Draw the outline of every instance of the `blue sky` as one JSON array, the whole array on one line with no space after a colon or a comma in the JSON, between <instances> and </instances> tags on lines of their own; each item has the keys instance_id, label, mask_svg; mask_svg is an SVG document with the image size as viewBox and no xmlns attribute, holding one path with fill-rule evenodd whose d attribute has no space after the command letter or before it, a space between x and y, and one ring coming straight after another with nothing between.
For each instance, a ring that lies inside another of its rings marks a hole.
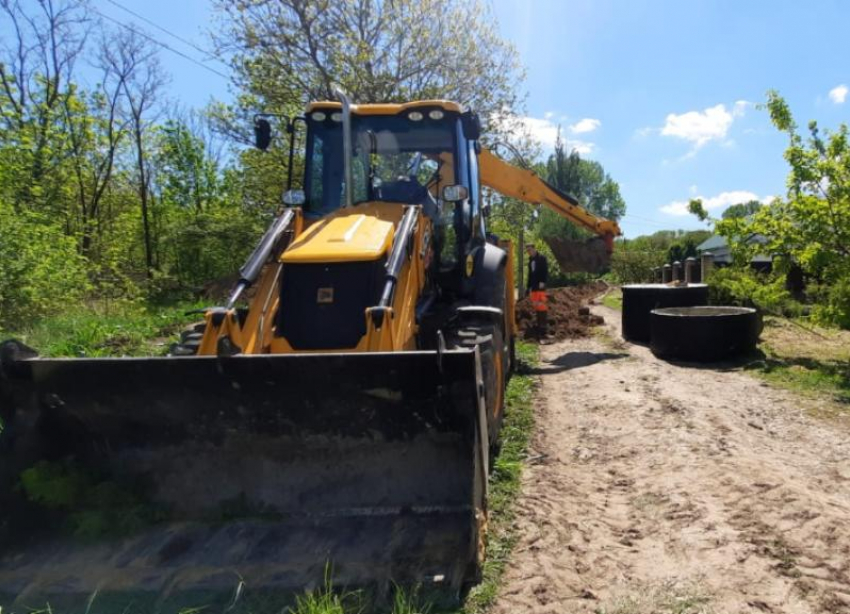
<instances>
[{"instance_id":1,"label":"blue sky","mask_svg":"<svg viewBox=\"0 0 850 614\"><path fill-rule=\"evenodd\" d=\"M621 187L628 211L621 224L629 237L666 228L698 228L701 224L683 212L683 202L700 195L716 215L735 201L784 195L787 170L782 154L787 140L771 126L765 112L755 107L772 87L785 96L801 126L816 118L824 128L850 121L850 44L850 2L839 0L713 0L493 0L502 35L515 45L529 76L525 85L528 93L525 124L550 149L559 124L570 143L587 157L600 161ZM210 46L206 35L213 15L208 0L120 0L121 4L204 48ZM202 106L212 98L229 98L227 81L166 50L161 59L172 76L169 94L188 106ZM136 22L149 33L196 58L202 55L104 0L91 0L100 12L124 22ZM208 62L211 67L224 71L220 64Z\"/></svg>"}]
</instances>

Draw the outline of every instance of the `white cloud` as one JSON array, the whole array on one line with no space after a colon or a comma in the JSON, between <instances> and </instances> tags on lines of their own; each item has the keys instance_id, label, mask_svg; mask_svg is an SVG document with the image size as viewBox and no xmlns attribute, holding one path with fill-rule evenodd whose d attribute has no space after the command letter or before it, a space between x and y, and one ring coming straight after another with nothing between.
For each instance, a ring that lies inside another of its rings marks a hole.
<instances>
[{"instance_id":1,"label":"white cloud","mask_svg":"<svg viewBox=\"0 0 850 614\"><path fill-rule=\"evenodd\" d=\"M587 133L595 131L601 124L601 120L590 118L584 118L569 127L570 131L575 134Z\"/></svg>"},{"instance_id":2,"label":"white cloud","mask_svg":"<svg viewBox=\"0 0 850 614\"><path fill-rule=\"evenodd\" d=\"M568 151L575 151L583 156L587 156L594 152L596 147L595 143L577 140L566 140L565 144Z\"/></svg>"},{"instance_id":3,"label":"white cloud","mask_svg":"<svg viewBox=\"0 0 850 614\"><path fill-rule=\"evenodd\" d=\"M732 112L727 111L725 105L721 104L708 108L701 112L693 111L678 115L672 113L667 116L665 124L661 131L661 135L679 138L692 142L695 150L700 148L712 140L724 140L734 120L735 114L743 113L743 109L747 105L740 105L736 103Z\"/></svg>"},{"instance_id":4,"label":"white cloud","mask_svg":"<svg viewBox=\"0 0 850 614\"><path fill-rule=\"evenodd\" d=\"M752 106L753 103L745 100L739 100L734 103L733 107L732 112L733 117L739 117L743 116L748 106Z\"/></svg>"},{"instance_id":5,"label":"white cloud","mask_svg":"<svg viewBox=\"0 0 850 614\"><path fill-rule=\"evenodd\" d=\"M525 116L527 117L514 117L511 121L520 123L530 134L535 139L544 147L554 147L558 136L558 125L548 119L543 119Z\"/></svg>"},{"instance_id":6,"label":"white cloud","mask_svg":"<svg viewBox=\"0 0 850 614\"><path fill-rule=\"evenodd\" d=\"M830 100L835 104L843 104L845 101L850 90L847 85L842 84L830 90L829 95Z\"/></svg>"},{"instance_id":7,"label":"white cloud","mask_svg":"<svg viewBox=\"0 0 850 614\"><path fill-rule=\"evenodd\" d=\"M516 131L524 131L540 144L544 151L550 151L554 149L558 137L559 125L551 120L551 117L538 118L527 116L501 115L494 118L494 122L499 124L507 130ZM561 130L561 137L564 142L567 151L575 150L581 155L587 155L595 151L595 143L577 139L567 139Z\"/></svg>"},{"instance_id":8,"label":"white cloud","mask_svg":"<svg viewBox=\"0 0 850 614\"><path fill-rule=\"evenodd\" d=\"M766 204L771 202L775 197L773 196L766 196L761 198L753 192L741 190L724 192L712 197L698 196L694 196L702 201L703 207L708 211L720 211L734 204L745 203L752 200L758 200ZM661 212L676 216L684 216L689 214L688 208L689 200L682 201L674 201L659 208ZM690 190L693 195L695 190Z\"/></svg>"}]
</instances>

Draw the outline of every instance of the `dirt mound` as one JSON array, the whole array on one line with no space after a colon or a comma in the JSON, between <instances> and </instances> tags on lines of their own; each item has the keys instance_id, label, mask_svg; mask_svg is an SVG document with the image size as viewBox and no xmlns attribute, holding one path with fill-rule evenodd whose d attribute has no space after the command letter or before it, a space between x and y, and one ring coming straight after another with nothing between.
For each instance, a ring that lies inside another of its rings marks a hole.
<instances>
[{"instance_id":1,"label":"dirt mound","mask_svg":"<svg viewBox=\"0 0 850 614\"><path fill-rule=\"evenodd\" d=\"M588 284L577 286L551 289L547 292L549 309L548 330L550 338L557 340L588 336L590 327L602 324L604 320L599 316L593 315L581 308L591 300L606 290L605 282L598 281ZM521 338L530 339L536 338L536 314L529 298L525 298L518 302L516 315Z\"/></svg>"}]
</instances>

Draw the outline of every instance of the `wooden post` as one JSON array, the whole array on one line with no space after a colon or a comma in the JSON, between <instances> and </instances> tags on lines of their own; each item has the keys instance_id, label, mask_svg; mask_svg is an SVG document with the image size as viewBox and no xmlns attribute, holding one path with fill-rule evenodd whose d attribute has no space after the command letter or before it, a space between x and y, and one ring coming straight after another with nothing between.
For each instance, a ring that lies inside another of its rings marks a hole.
<instances>
[{"instance_id":1,"label":"wooden post","mask_svg":"<svg viewBox=\"0 0 850 614\"><path fill-rule=\"evenodd\" d=\"M683 279L682 264L679 260L672 263L672 281L682 281Z\"/></svg>"},{"instance_id":2,"label":"wooden post","mask_svg":"<svg viewBox=\"0 0 850 614\"><path fill-rule=\"evenodd\" d=\"M700 283L700 270L695 257L688 257L685 261L684 265L685 267L685 284Z\"/></svg>"},{"instance_id":3,"label":"wooden post","mask_svg":"<svg viewBox=\"0 0 850 614\"><path fill-rule=\"evenodd\" d=\"M711 253L706 252L701 255L701 279L703 283L706 283L712 270L713 270L714 258Z\"/></svg>"}]
</instances>

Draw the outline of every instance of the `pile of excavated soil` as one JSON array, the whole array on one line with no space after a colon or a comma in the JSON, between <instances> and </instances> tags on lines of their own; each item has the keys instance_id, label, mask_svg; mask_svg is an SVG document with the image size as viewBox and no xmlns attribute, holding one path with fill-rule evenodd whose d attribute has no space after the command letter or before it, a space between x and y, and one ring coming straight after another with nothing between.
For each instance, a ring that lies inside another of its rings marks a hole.
<instances>
[{"instance_id":1,"label":"pile of excavated soil","mask_svg":"<svg viewBox=\"0 0 850 614\"><path fill-rule=\"evenodd\" d=\"M582 309L594 298L605 291L607 286L604 282L599 281L579 286L556 288L547 291L549 311L548 316L548 335L550 339L561 340L587 336L591 327L603 324L603 318L589 313L588 309ZM516 314L521 338L532 339L537 338L536 323L536 314L529 298L525 298L517 303Z\"/></svg>"}]
</instances>

